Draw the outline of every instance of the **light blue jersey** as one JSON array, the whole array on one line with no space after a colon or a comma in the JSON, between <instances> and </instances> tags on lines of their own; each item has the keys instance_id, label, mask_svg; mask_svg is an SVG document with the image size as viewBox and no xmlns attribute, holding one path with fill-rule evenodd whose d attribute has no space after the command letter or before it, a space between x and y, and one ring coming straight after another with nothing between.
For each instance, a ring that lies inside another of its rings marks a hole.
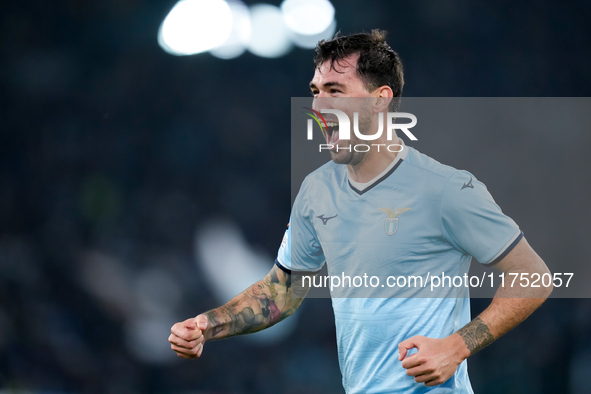
<instances>
[{"instance_id":1,"label":"light blue jersey","mask_svg":"<svg viewBox=\"0 0 591 394\"><path fill-rule=\"evenodd\" d=\"M329 162L306 177L292 208L291 220L278 253L276 264L285 271L319 271L326 260L329 276L378 276L380 285L342 288L333 292L332 302L335 314L340 366L343 377L343 385L347 393L472 393L465 361L445 384L433 387L415 383L398 360L398 343L415 335L441 339L458 330L470 321L468 289L462 290L461 297L446 297L440 293L435 297L425 298L425 289L418 286L388 288L383 286L387 277L437 275L461 276L467 274L472 256L485 265L493 265L505 256L523 236L515 221L504 215L483 184L469 173L445 166L409 147L405 147L392 164L369 184L359 184L349 180L346 166Z\"/></svg>"}]
</instances>

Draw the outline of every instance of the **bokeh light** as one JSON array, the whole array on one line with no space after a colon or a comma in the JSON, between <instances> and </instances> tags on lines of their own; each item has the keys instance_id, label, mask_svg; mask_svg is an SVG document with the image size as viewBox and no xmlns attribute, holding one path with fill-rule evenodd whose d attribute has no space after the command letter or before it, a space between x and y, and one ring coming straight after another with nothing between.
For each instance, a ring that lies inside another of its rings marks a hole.
<instances>
[{"instance_id":1,"label":"bokeh light","mask_svg":"<svg viewBox=\"0 0 591 394\"><path fill-rule=\"evenodd\" d=\"M172 9L163 21L158 34L158 41L161 47L167 52L174 55L190 55L207 51L224 43L232 33L232 13L229 5L223 0L180 0Z\"/></svg>"},{"instance_id":2,"label":"bokeh light","mask_svg":"<svg viewBox=\"0 0 591 394\"><path fill-rule=\"evenodd\" d=\"M316 35L321 33L328 29L334 19L335 10L332 4L327 0L285 0L281 5L282 14L285 25L293 32L302 35Z\"/></svg>"},{"instance_id":3,"label":"bokeh light","mask_svg":"<svg viewBox=\"0 0 591 394\"><path fill-rule=\"evenodd\" d=\"M290 36L291 40L296 46L307 49L313 49L317 44L320 40L326 39L330 39L334 34L336 30L336 20L333 20L331 24L322 32L318 34L310 35L305 35L292 32Z\"/></svg>"},{"instance_id":4,"label":"bokeh light","mask_svg":"<svg viewBox=\"0 0 591 394\"><path fill-rule=\"evenodd\" d=\"M249 8L240 0L181 0L174 6L161 25L158 35L159 45L167 52L174 55L191 55L208 51L215 57L223 59L232 59L241 55L247 50L257 56L268 58L276 58L287 54L294 45L307 49L313 49L320 40L330 38L336 30L335 9L329 0L286 0L278 7L268 4L255 4Z\"/></svg>"},{"instance_id":5,"label":"bokeh light","mask_svg":"<svg viewBox=\"0 0 591 394\"><path fill-rule=\"evenodd\" d=\"M289 51L291 47L291 43L288 32L283 22L282 14L279 8L268 4L257 4L250 7L252 28L251 38L248 47L249 51L258 56L270 58L280 57Z\"/></svg>"},{"instance_id":6,"label":"bokeh light","mask_svg":"<svg viewBox=\"0 0 591 394\"><path fill-rule=\"evenodd\" d=\"M249 41L251 33L251 25L250 14L247 6L242 2L238 0L229 0L228 4L230 8L232 16L232 29L230 34L226 41L219 46L211 50L210 52L213 56L224 59L231 59L239 56L246 51L246 47Z\"/></svg>"}]
</instances>

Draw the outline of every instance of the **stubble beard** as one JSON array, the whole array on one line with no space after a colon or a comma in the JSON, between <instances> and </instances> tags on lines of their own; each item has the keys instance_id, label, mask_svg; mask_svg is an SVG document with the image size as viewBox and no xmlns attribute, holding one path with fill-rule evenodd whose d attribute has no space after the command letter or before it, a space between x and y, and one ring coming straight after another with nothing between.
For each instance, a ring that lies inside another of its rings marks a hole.
<instances>
[{"instance_id":1,"label":"stubble beard","mask_svg":"<svg viewBox=\"0 0 591 394\"><path fill-rule=\"evenodd\" d=\"M334 149L330 149L331 158L334 163L339 164L343 164L352 166L356 166L363 162L369 152L358 152L354 150L354 147L362 141L352 132L347 149L340 147L338 152ZM359 130L363 133L368 130L371 124L371 119L367 111L363 111L360 115L359 124Z\"/></svg>"},{"instance_id":2,"label":"stubble beard","mask_svg":"<svg viewBox=\"0 0 591 394\"><path fill-rule=\"evenodd\" d=\"M357 141L350 140L349 145L351 151L343 149L344 148L340 147L338 153L335 149L330 151L331 157L334 163L338 164L342 164L355 166L362 162L367 152L357 152L353 149Z\"/></svg>"}]
</instances>

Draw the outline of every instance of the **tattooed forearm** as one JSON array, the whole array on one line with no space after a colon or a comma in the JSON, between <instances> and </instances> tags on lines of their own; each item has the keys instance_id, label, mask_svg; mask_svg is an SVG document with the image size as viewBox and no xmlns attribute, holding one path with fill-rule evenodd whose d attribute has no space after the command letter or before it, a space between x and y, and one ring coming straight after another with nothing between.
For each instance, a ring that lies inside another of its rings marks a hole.
<instances>
[{"instance_id":1,"label":"tattooed forearm","mask_svg":"<svg viewBox=\"0 0 591 394\"><path fill-rule=\"evenodd\" d=\"M494 341L494 338L490 331L489 327L478 317L477 317L457 332L462 338L469 350L471 355L482 349Z\"/></svg>"},{"instance_id":2,"label":"tattooed forearm","mask_svg":"<svg viewBox=\"0 0 591 394\"><path fill-rule=\"evenodd\" d=\"M217 314L215 310L213 310L208 312L205 314L208 318L210 327L210 335L212 339L222 331L221 323L221 319L217 316Z\"/></svg>"},{"instance_id":3,"label":"tattooed forearm","mask_svg":"<svg viewBox=\"0 0 591 394\"><path fill-rule=\"evenodd\" d=\"M291 297L291 275L284 272L275 267L264 279L256 283L225 305L210 311L206 313L210 323L206 335L206 339L219 339L231 336L256 332L271 326L289 316L301 305L302 298Z\"/></svg>"},{"instance_id":4,"label":"tattooed forearm","mask_svg":"<svg viewBox=\"0 0 591 394\"><path fill-rule=\"evenodd\" d=\"M279 272L274 268L269 274L271 282L272 283L281 283L281 282L278 276ZM286 290L289 290L291 286L292 282L292 276L291 274L283 273L284 279L284 284L286 288Z\"/></svg>"}]
</instances>

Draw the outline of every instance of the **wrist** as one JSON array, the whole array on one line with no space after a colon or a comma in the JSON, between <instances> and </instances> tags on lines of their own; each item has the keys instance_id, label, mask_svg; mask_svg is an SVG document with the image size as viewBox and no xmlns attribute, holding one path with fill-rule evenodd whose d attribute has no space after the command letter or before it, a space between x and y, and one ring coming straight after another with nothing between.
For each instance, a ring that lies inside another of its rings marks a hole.
<instances>
[{"instance_id":1,"label":"wrist","mask_svg":"<svg viewBox=\"0 0 591 394\"><path fill-rule=\"evenodd\" d=\"M459 360L458 364L462 362L469 357L471 353L463 338L456 332L449 336L448 338L452 344L452 348L455 349L456 358Z\"/></svg>"},{"instance_id":2,"label":"wrist","mask_svg":"<svg viewBox=\"0 0 591 394\"><path fill-rule=\"evenodd\" d=\"M204 337L204 341L210 340L214 336L214 332L217 332L216 328L219 324L219 319L212 315L212 311L198 315L195 320L201 320L202 325L198 325L198 328L201 329L203 337Z\"/></svg>"}]
</instances>

